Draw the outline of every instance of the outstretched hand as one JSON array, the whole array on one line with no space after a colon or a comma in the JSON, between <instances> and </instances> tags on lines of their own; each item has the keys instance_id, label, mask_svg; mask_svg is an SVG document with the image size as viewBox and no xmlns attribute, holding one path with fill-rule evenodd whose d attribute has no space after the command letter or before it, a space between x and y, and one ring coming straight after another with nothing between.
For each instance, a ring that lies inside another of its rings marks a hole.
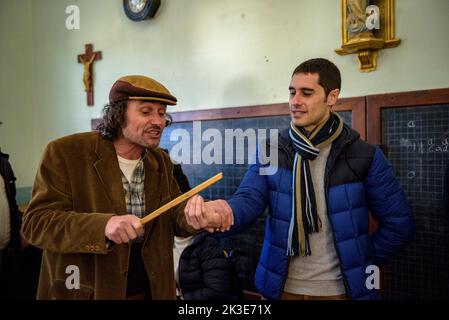
<instances>
[{"instance_id":1,"label":"outstretched hand","mask_svg":"<svg viewBox=\"0 0 449 320\"><path fill-rule=\"evenodd\" d=\"M185 208L186 221L196 230L205 229L209 232L220 231L228 231L234 223L233 213L231 208L225 200L218 200L205 202L201 196L197 195L189 199Z\"/></svg>"}]
</instances>

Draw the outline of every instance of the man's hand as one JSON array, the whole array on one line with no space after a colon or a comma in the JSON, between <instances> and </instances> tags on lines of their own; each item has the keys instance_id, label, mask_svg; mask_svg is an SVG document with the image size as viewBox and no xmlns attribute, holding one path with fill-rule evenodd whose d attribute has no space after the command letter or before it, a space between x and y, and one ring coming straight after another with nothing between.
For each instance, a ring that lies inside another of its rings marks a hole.
<instances>
[{"instance_id":1,"label":"man's hand","mask_svg":"<svg viewBox=\"0 0 449 320\"><path fill-rule=\"evenodd\" d=\"M219 213L221 216L221 220L220 231L224 232L225 231L229 231L231 227L234 223L234 219L233 212L227 201L220 199L217 200L205 202L205 206L216 212L214 213Z\"/></svg>"},{"instance_id":2,"label":"man's hand","mask_svg":"<svg viewBox=\"0 0 449 320\"><path fill-rule=\"evenodd\" d=\"M118 244L124 243L128 243L135 239L139 236L143 236L144 232L143 226L140 220L137 216L133 215L120 215L118 216L114 216L108 220L105 229L105 236L110 240Z\"/></svg>"},{"instance_id":3,"label":"man's hand","mask_svg":"<svg viewBox=\"0 0 449 320\"><path fill-rule=\"evenodd\" d=\"M217 231L221 231L223 232L229 230L234 223L232 210L226 201L222 200L218 200L205 202L201 196L197 195L188 200L185 210L186 219L189 225L198 230L203 228L210 232Z\"/></svg>"}]
</instances>

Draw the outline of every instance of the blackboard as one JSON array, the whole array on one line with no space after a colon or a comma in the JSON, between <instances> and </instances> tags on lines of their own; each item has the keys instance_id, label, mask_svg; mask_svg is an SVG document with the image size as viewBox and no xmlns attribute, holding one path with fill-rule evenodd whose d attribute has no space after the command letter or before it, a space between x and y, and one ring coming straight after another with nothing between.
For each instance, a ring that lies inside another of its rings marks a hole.
<instances>
[{"instance_id":1,"label":"blackboard","mask_svg":"<svg viewBox=\"0 0 449 320\"><path fill-rule=\"evenodd\" d=\"M224 172L224 178L220 181L202 192L201 195L208 199L227 199L231 197L239 185L248 168L248 156L245 157L245 163L241 164L192 164L193 160L193 144L190 150L190 164L182 164L183 170L189 180L191 186L195 186L219 172ZM226 247L235 250L237 254L237 267L244 289L254 291L254 274L258 261L264 235L266 216L267 212L265 212L252 227L243 233L227 238L221 240L221 244ZM240 129L244 131L248 129L282 129L288 127L290 122L290 116L285 115L283 116L277 116L227 119L203 121L200 122L202 132L211 129L215 129L221 132L224 137L225 129ZM194 135L193 131L194 125L192 121L184 122L175 123L165 129L161 141L161 147L171 150L173 146L177 144L179 140L171 141L170 136L178 136L175 130L181 129L188 133L192 140ZM351 125L352 119L352 111L340 111L339 113L346 124ZM226 151L222 142L222 154L225 155ZM211 142L203 142L201 146L209 145ZM269 135L270 130L267 130L267 135ZM198 121L195 125L198 129ZM243 148L247 149L247 143ZM234 148L233 153L236 153Z\"/></svg>"},{"instance_id":2,"label":"blackboard","mask_svg":"<svg viewBox=\"0 0 449 320\"><path fill-rule=\"evenodd\" d=\"M449 104L438 104L439 105L397 107L393 108L385 108L381 109L382 129L382 144L412 208L416 226L416 234L412 243L398 256L394 258L392 262L385 270L384 298L399 299L449 299L449 191L448 187L449 181Z\"/></svg>"}]
</instances>

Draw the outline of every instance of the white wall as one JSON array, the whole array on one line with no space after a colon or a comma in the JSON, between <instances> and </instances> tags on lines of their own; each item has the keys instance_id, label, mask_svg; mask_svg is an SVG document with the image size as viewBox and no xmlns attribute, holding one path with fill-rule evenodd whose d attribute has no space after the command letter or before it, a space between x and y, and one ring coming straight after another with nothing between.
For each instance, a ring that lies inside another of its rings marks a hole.
<instances>
[{"instance_id":1,"label":"white wall","mask_svg":"<svg viewBox=\"0 0 449 320\"><path fill-rule=\"evenodd\" d=\"M35 175L35 168L37 159L35 155L37 151L35 144L37 139L34 134L35 130L35 108L34 71L33 58L34 54L32 30L32 9L31 0L20 0L12 1L0 0L0 119L3 123L0 127L0 146L3 152L10 155L10 161L17 177L19 185L31 185Z\"/></svg>"},{"instance_id":2,"label":"white wall","mask_svg":"<svg viewBox=\"0 0 449 320\"><path fill-rule=\"evenodd\" d=\"M170 107L169 111L179 111L286 102L289 79L293 68L305 59L319 56L331 59L341 68L343 79L342 97L433 88L449 87L449 23L446 16L449 11L449 0L396 0L396 36L403 40L398 48L380 51L378 62L378 70L370 73L359 73L355 55L341 57L333 51L341 45L341 14L340 0L162 0L162 6L154 19L138 23L130 21L124 14L121 0L0 0L0 31L2 47L0 51L1 74L0 101L2 121L7 124L0 127L1 147L13 156L15 170L19 176L18 186L30 186L43 149L48 142L57 137L75 132L90 130L90 119L99 117L112 83L119 77L126 74L144 74L155 78L167 86L179 100L178 107ZM103 51L103 59L95 64L95 107L87 107L82 78L83 66L76 61L76 55L84 51L85 43L94 43L94 49ZM65 7L72 4L79 6L81 14L81 29L68 31L65 27ZM19 79L13 83L6 83L12 74ZM24 139L34 151L22 147ZM10 50L3 51L3 43L9 44ZM22 90L21 83L26 83L27 90ZM12 124L18 124L19 128L12 129Z\"/></svg>"}]
</instances>

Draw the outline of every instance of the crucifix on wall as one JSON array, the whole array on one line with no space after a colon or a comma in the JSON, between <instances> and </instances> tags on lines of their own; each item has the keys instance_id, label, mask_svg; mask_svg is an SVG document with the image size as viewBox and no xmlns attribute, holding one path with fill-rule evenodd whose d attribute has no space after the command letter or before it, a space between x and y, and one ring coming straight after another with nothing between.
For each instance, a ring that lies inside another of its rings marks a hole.
<instances>
[{"instance_id":1,"label":"crucifix on wall","mask_svg":"<svg viewBox=\"0 0 449 320\"><path fill-rule=\"evenodd\" d=\"M102 59L102 52L100 51L93 52L93 44L85 44L85 53L77 56L78 63L83 63L84 67L83 81L85 89L87 96L87 106L94 106L93 91L93 62Z\"/></svg>"}]
</instances>

